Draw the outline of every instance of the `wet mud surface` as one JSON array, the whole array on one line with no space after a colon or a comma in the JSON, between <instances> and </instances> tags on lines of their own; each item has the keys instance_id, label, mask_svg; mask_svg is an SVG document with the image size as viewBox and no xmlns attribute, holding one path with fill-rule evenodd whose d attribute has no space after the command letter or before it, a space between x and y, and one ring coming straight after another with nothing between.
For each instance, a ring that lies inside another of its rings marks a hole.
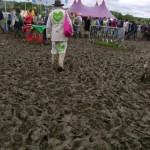
<instances>
[{"instance_id":1,"label":"wet mud surface","mask_svg":"<svg viewBox=\"0 0 150 150\"><path fill-rule=\"evenodd\" d=\"M0 35L0 144L1 150L150 150L150 83L140 83L140 78L143 73L143 67L144 61L149 61L150 57L150 42L144 41L140 41L127 42L128 50L119 50L112 48L91 44L88 40L80 39L70 39L65 62L65 71L60 73L54 70L51 64L51 57L50 53L51 45L43 45L27 44L21 40L15 39L11 36L6 40L6 35Z\"/></svg>"}]
</instances>

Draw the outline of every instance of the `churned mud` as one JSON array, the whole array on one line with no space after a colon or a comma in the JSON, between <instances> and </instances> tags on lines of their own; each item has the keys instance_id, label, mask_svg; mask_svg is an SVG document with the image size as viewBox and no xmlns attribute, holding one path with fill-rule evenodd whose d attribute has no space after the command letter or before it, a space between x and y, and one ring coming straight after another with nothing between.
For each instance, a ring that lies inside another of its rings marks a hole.
<instances>
[{"instance_id":1,"label":"churned mud","mask_svg":"<svg viewBox=\"0 0 150 150\"><path fill-rule=\"evenodd\" d=\"M58 73L52 66L50 53L51 45L43 45L29 44L19 39L15 39L11 36L7 37L1 34L0 37L0 146L1 150L150 150L150 83L139 82L143 72L143 68L144 62L150 60L150 42L146 41L137 41L127 42L127 50L116 49L93 44L84 39L70 39L65 62L65 71Z\"/></svg>"}]
</instances>

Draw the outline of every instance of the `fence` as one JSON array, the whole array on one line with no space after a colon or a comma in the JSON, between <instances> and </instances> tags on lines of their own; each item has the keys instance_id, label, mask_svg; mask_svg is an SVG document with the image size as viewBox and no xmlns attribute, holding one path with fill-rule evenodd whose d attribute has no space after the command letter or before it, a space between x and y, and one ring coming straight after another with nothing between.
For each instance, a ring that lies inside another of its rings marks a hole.
<instances>
[{"instance_id":1,"label":"fence","mask_svg":"<svg viewBox=\"0 0 150 150\"><path fill-rule=\"evenodd\" d=\"M125 36L125 32L124 28L111 27L107 26L92 25L90 28L90 33L89 33L90 35L89 36L90 40L95 41L102 41L109 42L118 43L124 46L125 46L124 40Z\"/></svg>"}]
</instances>

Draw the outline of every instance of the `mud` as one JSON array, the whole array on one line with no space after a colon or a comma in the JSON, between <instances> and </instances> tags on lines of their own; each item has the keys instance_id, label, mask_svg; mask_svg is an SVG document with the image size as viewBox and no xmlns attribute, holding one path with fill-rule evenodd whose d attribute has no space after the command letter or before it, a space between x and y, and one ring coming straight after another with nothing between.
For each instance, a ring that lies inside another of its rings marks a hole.
<instances>
[{"instance_id":1,"label":"mud","mask_svg":"<svg viewBox=\"0 0 150 150\"><path fill-rule=\"evenodd\" d=\"M143 65L145 61L149 61L150 57L150 42L144 41L137 41L127 42L128 50L122 50L91 44L88 40L82 39L70 39L68 49L65 61L65 71L60 73L54 70L51 64L50 50L52 46L29 44L19 39L15 39L11 36L7 38L1 34L0 37L0 144L1 150L150 150L150 84L139 82L143 72Z\"/></svg>"}]
</instances>

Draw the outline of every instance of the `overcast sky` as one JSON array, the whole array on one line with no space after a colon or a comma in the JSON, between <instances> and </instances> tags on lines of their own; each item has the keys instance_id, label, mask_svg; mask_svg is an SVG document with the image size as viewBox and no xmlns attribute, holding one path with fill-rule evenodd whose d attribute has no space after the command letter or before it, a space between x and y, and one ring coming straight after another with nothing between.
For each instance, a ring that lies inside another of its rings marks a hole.
<instances>
[{"instance_id":1,"label":"overcast sky","mask_svg":"<svg viewBox=\"0 0 150 150\"><path fill-rule=\"evenodd\" d=\"M116 11L120 12L125 15L125 14L129 14L134 16L141 17L150 18L150 0L105 0L107 6L109 10ZM93 6L95 5L97 0L81 0L83 4L89 6ZM68 0L68 4L67 7L70 7L73 3L74 0ZM54 3L55 0L48 0L50 5L51 4ZM98 0L98 3L101 4L102 2L102 0ZM26 0L15 0L18 1L28 1ZM65 3L65 0L60 0L64 3ZM28 0L31 1L33 0Z\"/></svg>"},{"instance_id":2,"label":"overcast sky","mask_svg":"<svg viewBox=\"0 0 150 150\"><path fill-rule=\"evenodd\" d=\"M134 16L141 17L150 18L150 0L105 0L106 3L110 11L111 10L121 12L123 14L130 14ZM97 0L82 0L82 3L89 6L94 6ZM68 0L68 6L71 6L74 0ZM98 0L98 3L101 4L102 0ZM66 0L62 0L62 2L64 1ZM52 1L54 0L49 0Z\"/></svg>"}]
</instances>

